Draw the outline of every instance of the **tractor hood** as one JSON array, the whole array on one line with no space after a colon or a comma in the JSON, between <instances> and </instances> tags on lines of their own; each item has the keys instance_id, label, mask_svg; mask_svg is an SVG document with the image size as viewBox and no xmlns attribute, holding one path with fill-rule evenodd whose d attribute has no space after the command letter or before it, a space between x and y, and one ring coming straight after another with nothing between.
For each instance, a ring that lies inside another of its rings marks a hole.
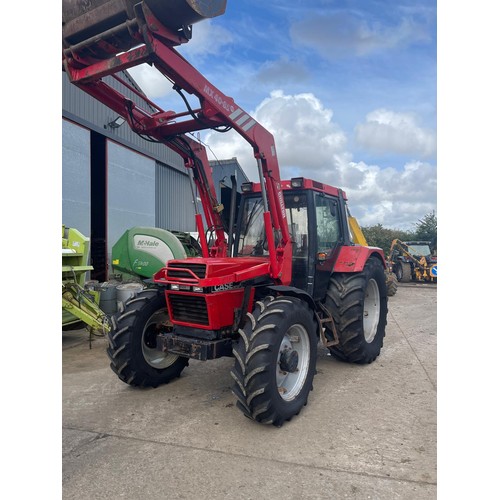
<instances>
[{"instance_id":1,"label":"tractor hood","mask_svg":"<svg viewBox=\"0 0 500 500\"><path fill-rule=\"evenodd\" d=\"M234 284L251 279L269 275L269 259L261 257L245 257L231 258L191 258L179 260L172 260L167 263L167 266L154 275L154 282L164 284L195 285L201 287L209 287Z\"/></svg>"}]
</instances>

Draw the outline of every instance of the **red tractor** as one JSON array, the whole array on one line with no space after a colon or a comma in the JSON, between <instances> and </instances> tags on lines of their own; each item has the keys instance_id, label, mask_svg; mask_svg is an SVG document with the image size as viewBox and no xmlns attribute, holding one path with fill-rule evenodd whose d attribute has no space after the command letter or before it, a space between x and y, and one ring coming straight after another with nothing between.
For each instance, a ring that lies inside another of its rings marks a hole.
<instances>
[{"instance_id":1,"label":"red tractor","mask_svg":"<svg viewBox=\"0 0 500 500\"><path fill-rule=\"evenodd\" d=\"M304 178L281 181L273 135L199 73L174 48L192 38L192 23L224 13L226 1L161 0L93 0L84 5L73 0L63 0L63 65L71 82L125 118L133 131L147 139L163 143L181 155L202 200L207 228L200 213L195 216L200 236L212 231L211 246L201 237L202 257L172 260L154 276L154 284L126 303L109 335L109 356L112 368L123 382L134 386L158 386L180 376L190 359L208 360L226 356L235 357L231 373L238 407L246 416L258 422L280 426L299 412L308 400L315 374L318 341L328 348L334 358L353 363L370 363L381 353L387 318L387 295L384 272L385 260L381 249L353 244L349 229L347 199L343 190ZM243 185L243 199L236 219L234 206L230 207L229 224L225 224L216 195L205 148L185 133L209 129L224 131L233 128L253 147L260 182ZM151 63L174 84L188 109L180 112L164 111L148 100L157 112L141 108L102 80L105 75L119 79L116 73L142 63ZM200 106L193 110L183 93L197 96Z\"/></svg>"}]
</instances>

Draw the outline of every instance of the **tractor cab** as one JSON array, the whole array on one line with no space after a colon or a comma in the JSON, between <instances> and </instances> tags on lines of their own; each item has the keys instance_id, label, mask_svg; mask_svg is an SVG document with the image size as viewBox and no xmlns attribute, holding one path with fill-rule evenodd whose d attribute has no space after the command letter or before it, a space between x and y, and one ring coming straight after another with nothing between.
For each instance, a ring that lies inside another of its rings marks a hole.
<instances>
[{"instance_id":1,"label":"tractor cab","mask_svg":"<svg viewBox=\"0 0 500 500\"><path fill-rule=\"evenodd\" d=\"M303 178L296 178L289 181L282 181L287 220L292 243L292 280L290 285L305 291L316 300L324 296L333 267L341 248L346 245L352 245L346 211L346 198L342 190ZM263 214L264 208L259 184L247 183L242 186L243 196L236 233L234 252L237 257L268 256L269 252L265 231Z\"/></svg>"}]
</instances>

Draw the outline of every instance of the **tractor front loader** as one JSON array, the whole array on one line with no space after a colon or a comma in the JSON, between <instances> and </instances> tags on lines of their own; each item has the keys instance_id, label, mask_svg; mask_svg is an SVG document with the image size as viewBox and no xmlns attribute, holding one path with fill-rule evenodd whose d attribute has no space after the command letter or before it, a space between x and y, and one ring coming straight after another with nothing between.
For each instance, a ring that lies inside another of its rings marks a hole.
<instances>
[{"instance_id":1,"label":"tractor front loader","mask_svg":"<svg viewBox=\"0 0 500 500\"><path fill-rule=\"evenodd\" d=\"M167 0L95 0L84 3L63 0L63 65L70 81L124 118L132 130L148 140L163 143L181 156L203 204L204 218L196 213L197 231L201 237L208 231L216 236L210 240L200 237L202 256L171 260L153 276L154 284L127 302L108 337L111 367L122 381L133 386L157 386L179 377L190 359L210 360L225 356L233 357L233 391L242 414L258 423L280 426L298 414L307 403L316 370L317 345L320 341L337 360L361 364L371 363L381 352L387 318L387 294L384 271L385 259L381 249L354 244L350 236L346 195L341 189L303 177L281 180L277 151L272 134L194 68L175 48L195 36L196 22L223 14L227 1ZM186 134L207 129L223 132L233 128L252 147L260 182L244 184L240 208L234 226L226 227L225 220L233 220L234 206L229 207L231 217L222 217L223 206L217 200L205 146ZM167 112L148 100L148 109L143 109L103 80L107 76L118 78L118 72L143 63L153 64L172 84L187 109ZM186 93L199 101L197 106L190 105Z\"/></svg>"}]
</instances>

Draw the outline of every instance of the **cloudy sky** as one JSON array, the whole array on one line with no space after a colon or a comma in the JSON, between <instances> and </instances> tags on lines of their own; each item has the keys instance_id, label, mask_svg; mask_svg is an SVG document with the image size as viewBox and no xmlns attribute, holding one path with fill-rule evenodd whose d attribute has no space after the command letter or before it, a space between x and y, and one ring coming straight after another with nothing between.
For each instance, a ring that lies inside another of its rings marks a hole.
<instances>
[{"instance_id":1,"label":"cloudy sky","mask_svg":"<svg viewBox=\"0 0 500 500\"><path fill-rule=\"evenodd\" d=\"M362 225L382 224L386 227L412 229L415 222L436 208L436 0L392 0L228 0L226 15L193 26L193 39L180 50L211 82L274 134L283 178L302 175L346 189L352 210ZM210 147L209 158L225 159L236 156L250 179L258 180L251 147L235 133L221 134L213 132L201 136ZM132 69L131 73L148 95L165 108L182 111L183 104L164 78L147 66Z\"/></svg>"}]
</instances>

